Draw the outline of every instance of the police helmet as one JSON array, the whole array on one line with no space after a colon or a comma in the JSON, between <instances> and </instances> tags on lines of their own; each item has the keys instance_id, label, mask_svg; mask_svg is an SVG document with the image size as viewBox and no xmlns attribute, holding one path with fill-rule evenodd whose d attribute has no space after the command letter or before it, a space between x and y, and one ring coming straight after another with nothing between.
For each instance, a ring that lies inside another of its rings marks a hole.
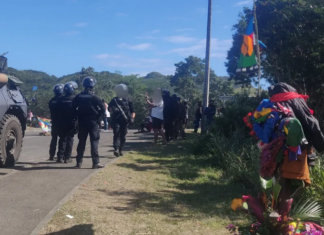
<instances>
[{"instance_id":1,"label":"police helmet","mask_svg":"<svg viewBox=\"0 0 324 235\"><path fill-rule=\"evenodd\" d=\"M177 100L180 101L181 101L181 97L177 97Z\"/></svg>"},{"instance_id":2,"label":"police helmet","mask_svg":"<svg viewBox=\"0 0 324 235\"><path fill-rule=\"evenodd\" d=\"M62 84L56 84L53 89L53 92L56 94L62 94L63 92L64 85Z\"/></svg>"},{"instance_id":3,"label":"police helmet","mask_svg":"<svg viewBox=\"0 0 324 235\"><path fill-rule=\"evenodd\" d=\"M64 92L67 94L72 94L75 90L76 88L77 90L78 86L74 81L71 81L67 83L64 85Z\"/></svg>"},{"instance_id":4,"label":"police helmet","mask_svg":"<svg viewBox=\"0 0 324 235\"><path fill-rule=\"evenodd\" d=\"M88 76L89 77L85 77L83 81L83 87L88 88L93 88L96 84L97 82L95 78Z\"/></svg>"},{"instance_id":5,"label":"police helmet","mask_svg":"<svg viewBox=\"0 0 324 235\"><path fill-rule=\"evenodd\" d=\"M177 98L178 98L176 94L173 94L172 97L173 99L177 100Z\"/></svg>"},{"instance_id":6,"label":"police helmet","mask_svg":"<svg viewBox=\"0 0 324 235\"><path fill-rule=\"evenodd\" d=\"M163 89L162 92L163 95L169 96L170 94L170 93L167 89Z\"/></svg>"}]
</instances>

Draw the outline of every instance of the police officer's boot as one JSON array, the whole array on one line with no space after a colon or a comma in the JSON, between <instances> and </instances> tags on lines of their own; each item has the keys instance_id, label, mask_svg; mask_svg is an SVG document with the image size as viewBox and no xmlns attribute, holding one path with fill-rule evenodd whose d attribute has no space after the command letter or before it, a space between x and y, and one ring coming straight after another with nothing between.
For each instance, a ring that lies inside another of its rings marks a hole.
<instances>
[{"instance_id":1,"label":"police officer's boot","mask_svg":"<svg viewBox=\"0 0 324 235\"><path fill-rule=\"evenodd\" d=\"M124 155L121 147L119 150L119 156L123 156Z\"/></svg>"},{"instance_id":2,"label":"police officer's boot","mask_svg":"<svg viewBox=\"0 0 324 235\"><path fill-rule=\"evenodd\" d=\"M114 150L114 155L115 157L119 157L119 151L118 153L117 149Z\"/></svg>"},{"instance_id":3,"label":"police officer's boot","mask_svg":"<svg viewBox=\"0 0 324 235\"><path fill-rule=\"evenodd\" d=\"M92 169L97 169L106 167L102 164L100 163L99 163L95 164L93 164Z\"/></svg>"},{"instance_id":4,"label":"police officer's boot","mask_svg":"<svg viewBox=\"0 0 324 235\"><path fill-rule=\"evenodd\" d=\"M77 162L76 166L74 167L77 168L81 168L82 164L83 163Z\"/></svg>"},{"instance_id":5,"label":"police officer's boot","mask_svg":"<svg viewBox=\"0 0 324 235\"><path fill-rule=\"evenodd\" d=\"M60 159L56 159L58 160L55 162L59 163L63 163L64 162Z\"/></svg>"},{"instance_id":6,"label":"police officer's boot","mask_svg":"<svg viewBox=\"0 0 324 235\"><path fill-rule=\"evenodd\" d=\"M70 158L66 159L65 158L64 163L72 163L74 161Z\"/></svg>"}]
</instances>

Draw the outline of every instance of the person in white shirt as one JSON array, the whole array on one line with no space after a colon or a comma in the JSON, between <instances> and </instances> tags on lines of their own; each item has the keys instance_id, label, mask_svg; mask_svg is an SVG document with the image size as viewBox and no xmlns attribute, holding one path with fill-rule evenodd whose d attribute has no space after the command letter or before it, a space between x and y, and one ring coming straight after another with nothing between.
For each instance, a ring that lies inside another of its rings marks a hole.
<instances>
[{"instance_id":1,"label":"person in white shirt","mask_svg":"<svg viewBox=\"0 0 324 235\"><path fill-rule=\"evenodd\" d=\"M146 100L152 110L151 113L152 121L152 125L154 133L154 143L156 146L158 138L159 134L162 136L164 145L167 143L165 135L162 129L163 121L163 107L162 92L160 88L158 88L154 90L152 98L153 102L150 102L148 97L146 94Z\"/></svg>"},{"instance_id":2,"label":"person in white shirt","mask_svg":"<svg viewBox=\"0 0 324 235\"><path fill-rule=\"evenodd\" d=\"M105 103L104 99L102 99L103 105L104 103L105 111L105 117L103 118L104 124L104 128L105 132L108 132L108 118L110 117L110 113L108 111L108 106L106 102Z\"/></svg>"}]
</instances>

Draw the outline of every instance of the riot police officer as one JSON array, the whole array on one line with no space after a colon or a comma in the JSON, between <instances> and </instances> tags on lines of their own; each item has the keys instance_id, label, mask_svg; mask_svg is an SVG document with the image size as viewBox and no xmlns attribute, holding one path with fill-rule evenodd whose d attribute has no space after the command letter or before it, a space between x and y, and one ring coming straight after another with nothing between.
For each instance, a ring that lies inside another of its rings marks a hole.
<instances>
[{"instance_id":1,"label":"riot police officer","mask_svg":"<svg viewBox=\"0 0 324 235\"><path fill-rule=\"evenodd\" d=\"M61 97L58 101L59 113L60 113L59 120L59 132L58 130L59 138L59 144L58 157L57 162L62 164L62 158L64 159L64 163L72 162L71 155L73 146L75 131L76 133L76 121L74 117L74 112L72 108L72 102L75 97L74 92L78 87L76 83L72 81L65 84L64 87L64 91L65 95Z\"/></svg>"},{"instance_id":2,"label":"riot police officer","mask_svg":"<svg viewBox=\"0 0 324 235\"><path fill-rule=\"evenodd\" d=\"M93 169L98 168L103 168L104 166L100 164L99 159L98 146L100 137L99 122L105 114L105 108L100 98L95 95L93 91L96 81L93 77L85 77L83 83L84 91L77 95L74 99L72 103L72 107L78 120L78 124L79 126L78 131L79 131L78 135L79 141L77 149L77 155L76 160L77 162L76 167L81 168L84 153L88 134L90 137L91 151L91 155L93 163Z\"/></svg>"},{"instance_id":3,"label":"riot police officer","mask_svg":"<svg viewBox=\"0 0 324 235\"><path fill-rule=\"evenodd\" d=\"M49 160L54 160L54 158L56 150L58 136L58 132L59 116L58 107L57 103L59 99L62 95L64 86L63 84L57 84L56 86L55 84L53 91L55 95L49 102L49 106L51 117L52 124L51 131L52 138L51 140L49 154L50 155Z\"/></svg>"},{"instance_id":4,"label":"riot police officer","mask_svg":"<svg viewBox=\"0 0 324 235\"><path fill-rule=\"evenodd\" d=\"M118 84L115 88L116 97L112 99L108 106L109 106L109 110L111 114L111 125L113 128L114 135L113 140L114 154L116 157L123 156L123 148L126 141L126 137L128 125L134 123L135 114L132 101L128 100L128 90L126 84Z\"/></svg>"}]
</instances>

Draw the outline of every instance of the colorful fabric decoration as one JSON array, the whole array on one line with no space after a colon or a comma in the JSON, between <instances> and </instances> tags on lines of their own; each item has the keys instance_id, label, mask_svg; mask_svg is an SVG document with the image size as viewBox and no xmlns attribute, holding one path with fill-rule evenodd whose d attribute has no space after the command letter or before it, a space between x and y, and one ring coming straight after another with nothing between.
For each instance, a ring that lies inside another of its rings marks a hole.
<instances>
[{"instance_id":1,"label":"colorful fabric decoration","mask_svg":"<svg viewBox=\"0 0 324 235\"><path fill-rule=\"evenodd\" d=\"M38 121L39 125L42 129L44 132L48 132L50 131L51 121L50 119L42 118L38 117Z\"/></svg>"},{"instance_id":2,"label":"colorful fabric decoration","mask_svg":"<svg viewBox=\"0 0 324 235\"><path fill-rule=\"evenodd\" d=\"M273 95L270 100L272 101L270 102L280 102L287 101L292 99L301 98L305 100L306 102L309 97L308 95L304 95L293 92L284 92L286 93L281 93ZM311 109L309 109L312 115L314 114L314 111Z\"/></svg>"},{"instance_id":3,"label":"colorful fabric decoration","mask_svg":"<svg viewBox=\"0 0 324 235\"><path fill-rule=\"evenodd\" d=\"M249 22L244 36L243 43L241 49L241 53L239 61L237 70L235 71L238 73L252 73L258 70L259 67L257 62L256 55L254 48L255 43L254 42L254 17L251 17L250 21Z\"/></svg>"},{"instance_id":4,"label":"colorful fabric decoration","mask_svg":"<svg viewBox=\"0 0 324 235\"><path fill-rule=\"evenodd\" d=\"M260 171L260 176L265 179L273 177L275 171L277 167L277 161L276 159L277 155L282 148L284 144L285 138L286 137L282 136L275 139L269 144L264 147L260 156L260 164L261 162Z\"/></svg>"},{"instance_id":5,"label":"colorful fabric decoration","mask_svg":"<svg viewBox=\"0 0 324 235\"><path fill-rule=\"evenodd\" d=\"M284 93L280 93L272 96L270 100L272 101L270 102L281 102L297 98L301 98L305 100L306 102L309 97L308 95L304 95L293 92L286 92Z\"/></svg>"}]
</instances>

